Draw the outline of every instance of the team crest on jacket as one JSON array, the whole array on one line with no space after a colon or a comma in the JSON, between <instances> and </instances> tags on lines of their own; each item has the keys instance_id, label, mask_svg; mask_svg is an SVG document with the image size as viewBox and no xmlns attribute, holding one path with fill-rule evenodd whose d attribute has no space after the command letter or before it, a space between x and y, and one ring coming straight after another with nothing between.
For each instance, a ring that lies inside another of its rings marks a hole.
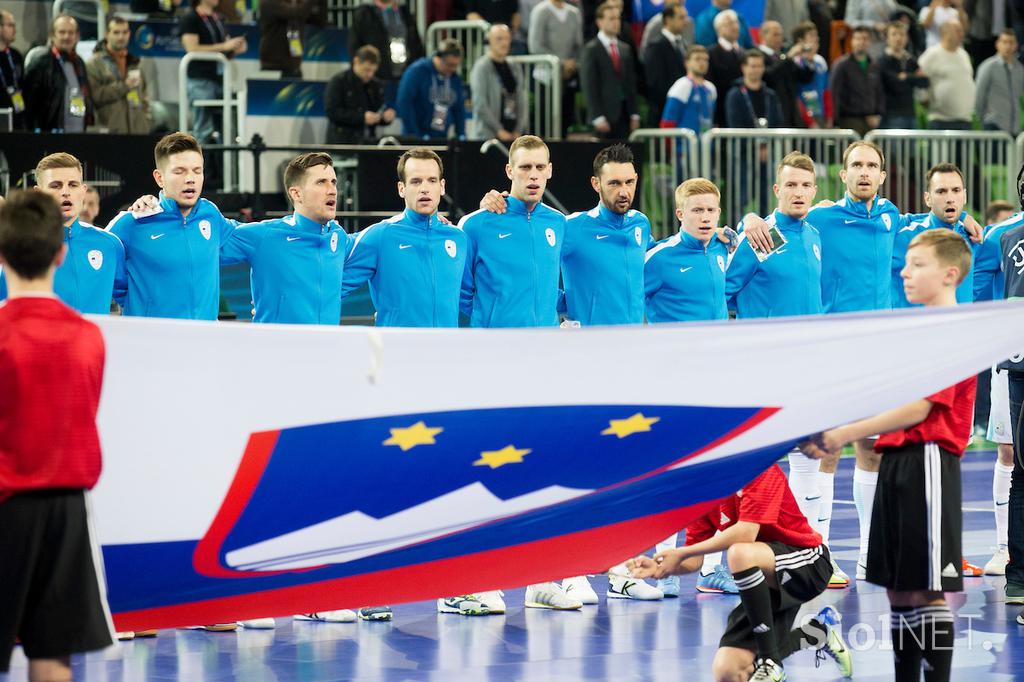
<instances>
[{"instance_id":1,"label":"team crest on jacket","mask_svg":"<svg viewBox=\"0 0 1024 682\"><path fill-rule=\"evenodd\" d=\"M207 220L201 220L199 223L199 229L202 235L206 240L210 240L211 236L211 223Z\"/></svg>"},{"instance_id":2,"label":"team crest on jacket","mask_svg":"<svg viewBox=\"0 0 1024 682\"><path fill-rule=\"evenodd\" d=\"M457 246L454 240L450 239L446 239L444 243L444 247L446 252L450 257L454 259L457 254Z\"/></svg>"},{"instance_id":3,"label":"team crest on jacket","mask_svg":"<svg viewBox=\"0 0 1024 682\"><path fill-rule=\"evenodd\" d=\"M98 271L102 267L103 261L103 255L101 251L93 249L87 253L87 258L90 265L93 269Z\"/></svg>"},{"instance_id":4,"label":"team crest on jacket","mask_svg":"<svg viewBox=\"0 0 1024 682\"><path fill-rule=\"evenodd\" d=\"M338 232L333 232L330 239L330 248L332 252L336 252L338 245Z\"/></svg>"},{"instance_id":5,"label":"team crest on jacket","mask_svg":"<svg viewBox=\"0 0 1024 682\"><path fill-rule=\"evenodd\" d=\"M717 263L721 271L724 272L726 271L726 267L724 257L718 254L717 259Z\"/></svg>"},{"instance_id":6,"label":"team crest on jacket","mask_svg":"<svg viewBox=\"0 0 1024 682\"><path fill-rule=\"evenodd\" d=\"M821 255L820 248L817 244L813 244L812 246L813 252L816 258L820 261L821 261Z\"/></svg>"},{"instance_id":7,"label":"team crest on jacket","mask_svg":"<svg viewBox=\"0 0 1024 682\"><path fill-rule=\"evenodd\" d=\"M554 230L551 228L546 228L545 234L547 241L551 247L554 247L556 243L556 236Z\"/></svg>"},{"instance_id":8,"label":"team crest on jacket","mask_svg":"<svg viewBox=\"0 0 1024 682\"><path fill-rule=\"evenodd\" d=\"M890 215L886 214L882 214L882 221L887 231L891 231L892 227L892 223Z\"/></svg>"},{"instance_id":9,"label":"team crest on jacket","mask_svg":"<svg viewBox=\"0 0 1024 682\"><path fill-rule=\"evenodd\" d=\"M642 228L638 226L634 230L634 237L637 245L640 246L642 245Z\"/></svg>"}]
</instances>

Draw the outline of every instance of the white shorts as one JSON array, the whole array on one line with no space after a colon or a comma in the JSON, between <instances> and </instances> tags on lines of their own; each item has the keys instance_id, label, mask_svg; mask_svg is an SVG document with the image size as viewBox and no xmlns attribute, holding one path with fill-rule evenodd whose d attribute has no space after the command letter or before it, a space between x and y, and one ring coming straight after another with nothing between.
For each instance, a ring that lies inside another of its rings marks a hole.
<instances>
[{"instance_id":1,"label":"white shorts","mask_svg":"<svg viewBox=\"0 0 1024 682\"><path fill-rule=\"evenodd\" d=\"M1009 405L1008 374L1006 370L999 372L993 367L991 385L991 404L987 436L988 440L1001 444L1012 444L1012 431L1010 423Z\"/></svg>"}]
</instances>

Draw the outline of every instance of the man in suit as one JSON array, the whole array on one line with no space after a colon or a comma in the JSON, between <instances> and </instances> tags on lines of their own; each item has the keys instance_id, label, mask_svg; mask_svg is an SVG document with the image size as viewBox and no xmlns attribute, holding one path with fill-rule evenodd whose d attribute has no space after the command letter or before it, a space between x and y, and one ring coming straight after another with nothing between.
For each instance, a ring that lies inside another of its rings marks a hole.
<instances>
[{"instance_id":1,"label":"man in suit","mask_svg":"<svg viewBox=\"0 0 1024 682\"><path fill-rule=\"evenodd\" d=\"M706 78L715 86L717 93L728 93L736 80L742 77L740 65L744 55L744 51L739 44L740 27L738 15L733 9L720 11L714 18L714 28L718 37L717 42L709 50L709 70ZM716 105L714 121L716 126L725 127L725 96L719 96Z\"/></svg>"},{"instance_id":2,"label":"man in suit","mask_svg":"<svg viewBox=\"0 0 1024 682\"><path fill-rule=\"evenodd\" d=\"M585 96L589 119L600 136L606 139L626 139L631 131L639 128L639 117L636 106L637 88L635 73L635 56L629 45L617 38L621 27L621 14L617 6L604 2L596 10L597 37L583 47L581 66L581 87Z\"/></svg>"},{"instance_id":3,"label":"man in suit","mask_svg":"<svg viewBox=\"0 0 1024 682\"><path fill-rule=\"evenodd\" d=\"M650 104L651 125L655 128L659 125L666 101L668 91L675 82L686 74L685 57L687 47L683 37L683 32L687 24L688 16L685 9L680 4L668 5L661 13L663 26L660 36L651 41L644 55L644 61L647 71L648 100Z\"/></svg>"}]
</instances>

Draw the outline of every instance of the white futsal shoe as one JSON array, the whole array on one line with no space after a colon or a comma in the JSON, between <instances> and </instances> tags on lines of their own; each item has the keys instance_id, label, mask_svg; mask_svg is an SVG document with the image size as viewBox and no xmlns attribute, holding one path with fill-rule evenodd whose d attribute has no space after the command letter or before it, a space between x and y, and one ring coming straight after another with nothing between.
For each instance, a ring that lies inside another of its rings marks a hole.
<instances>
[{"instance_id":1,"label":"white futsal shoe","mask_svg":"<svg viewBox=\"0 0 1024 682\"><path fill-rule=\"evenodd\" d=\"M273 618L257 618L259 619L254 619L239 621L239 625L245 629L260 629L262 630L275 629L276 623Z\"/></svg>"},{"instance_id":2,"label":"white futsal shoe","mask_svg":"<svg viewBox=\"0 0 1024 682\"><path fill-rule=\"evenodd\" d=\"M312 621L332 623L347 623L356 622L358 618L355 612L349 609L336 610L324 612L318 612L294 615L294 620L303 621Z\"/></svg>"},{"instance_id":3,"label":"white futsal shoe","mask_svg":"<svg viewBox=\"0 0 1024 682\"><path fill-rule=\"evenodd\" d=\"M664 595L662 591L642 580L623 575L609 574L609 583L607 593L607 598L645 600L662 600Z\"/></svg>"},{"instance_id":4,"label":"white futsal shoe","mask_svg":"<svg viewBox=\"0 0 1024 682\"><path fill-rule=\"evenodd\" d=\"M1005 575L1007 563L1009 559L1007 547L1001 547L995 553L989 561L984 565L984 575L999 576Z\"/></svg>"},{"instance_id":5,"label":"white futsal shoe","mask_svg":"<svg viewBox=\"0 0 1024 682\"><path fill-rule=\"evenodd\" d=\"M546 582L527 586L525 593L525 606L529 608L538 608L558 610L579 610L583 604L579 599L567 596L561 586L554 582Z\"/></svg>"},{"instance_id":6,"label":"white futsal shoe","mask_svg":"<svg viewBox=\"0 0 1024 682\"><path fill-rule=\"evenodd\" d=\"M499 590L487 591L475 594L476 599L487 609L490 615L504 614L506 611L506 605L503 599L503 592Z\"/></svg>"},{"instance_id":7,"label":"white futsal shoe","mask_svg":"<svg viewBox=\"0 0 1024 682\"><path fill-rule=\"evenodd\" d=\"M598 595L595 592L586 576L579 576L571 578L562 579L561 586L565 594L569 597L577 599L584 605L595 605L599 603Z\"/></svg>"}]
</instances>

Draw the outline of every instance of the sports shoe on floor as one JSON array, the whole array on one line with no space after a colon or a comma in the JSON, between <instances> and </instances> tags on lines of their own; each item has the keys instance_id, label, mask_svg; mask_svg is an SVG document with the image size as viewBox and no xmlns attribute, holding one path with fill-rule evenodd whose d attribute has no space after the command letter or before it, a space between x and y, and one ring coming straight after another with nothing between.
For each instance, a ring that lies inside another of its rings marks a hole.
<instances>
[{"instance_id":1,"label":"sports shoe on floor","mask_svg":"<svg viewBox=\"0 0 1024 682\"><path fill-rule=\"evenodd\" d=\"M578 599L567 596L559 584L552 582L526 586L524 605L529 608L541 608L557 610L579 610L582 606L582 602Z\"/></svg>"},{"instance_id":2,"label":"sports shoe on floor","mask_svg":"<svg viewBox=\"0 0 1024 682\"><path fill-rule=\"evenodd\" d=\"M576 576L578 577L563 579L560 584L566 596L577 599L584 605L595 605L599 603L598 595L593 589L586 576Z\"/></svg>"},{"instance_id":3,"label":"sports shoe on floor","mask_svg":"<svg viewBox=\"0 0 1024 682\"><path fill-rule=\"evenodd\" d=\"M838 665L841 675L845 678L853 677L853 667L852 656L842 636L840 625L842 616L831 606L826 606L817 614L816 619L827 628L826 641L816 652L816 668L822 658L828 656Z\"/></svg>"},{"instance_id":4,"label":"sports shoe on floor","mask_svg":"<svg viewBox=\"0 0 1024 682\"><path fill-rule=\"evenodd\" d=\"M1024 612L1022 612L1017 615L1016 622L1020 625L1024 625Z\"/></svg>"},{"instance_id":5,"label":"sports shoe on floor","mask_svg":"<svg viewBox=\"0 0 1024 682\"><path fill-rule=\"evenodd\" d=\"M368 607L360 608L358 612L358 616L361 620L378 622L389 621L393 620L393 612L389 606L379 606L377 607Z\"/></svg>"},{"instance_id":6,"label":"sports shoe on floor","mask_svg":"<svg viewBox=\"0 0 1024 682\"><path fill-rule=\"evenodd\" d=\"M757 658L754 663L754 674L749 678L749 682L784 682L787 678L784 668L779 664L770 659L765 659Z\"/></svg>"},{"instance_id":7,"label":"sports shoe on floor","mask_svg":"<svg viewBox=\"0 0 1024 682\"><path fill-rule=\"evenodd\" d=\"M1008 584L1005 587L1005 604L1024 604L1024 587Z\"/></svg>"},{"instance_id":8,"label":"sports shoe on floor","mask_svg":"<svg viewBox=\"0 0 1024 682\"><path fill-rule=\"evenodd\" d=\"M146 630L138 630L134 633L136 638L147 638L156 637L158 633L158 629L150 629Z\"/></svg>"},{"instance_id":9,"label":"sports shoe on floor","mask_svg":"<svg viewBox=\"0 0 1024 682\"><path fill-rule=\"evenodd\" d=\"M620 575L608 574L609 582L607 593L608 598L644 600L659 600L664 597L663 593L643 580Z\"/></svg>"},{"instance_id":10,"label":"sports shoe on floor","mask_svg":"<svg viewBox=\"0 0 1024 682\"><path fill-rule=\"evenodd\" d=\"M856 580L866 580L866 557L863 556L858 558L856 569Z\"/></svg>"},{"instance_id":11,"label":"sports shoe on floor","mask_svg":"<svg viewBox=\"0 0 1024 682\"><path fill-rule=\"evenodd\" d=\"M347 623L356 622L357 616L353 610L347 609L336 610L324 612L318 612L294 615L294 620L303 621L314 621L332 623Z\"/></svg>"},{"instance_id":12,"label":"sports shoe on floor","mask_svg":"<svg viewBox=\"0 0 1024 682\"><path fill-rule=\"evenodd\" d=\"M831 561L833 572L828 584L828 589L842 589L849 586L849 576L839 567L834 558Z\"/></svg>"},{"instance_id":13,"label":"sports shoe on floor","mask_svg":"<svg viewBox=\"0 0 1024 682\"><path fill-rule=\"evenodd\" d=\"M670 577L659 579L657 582L657 588L662 591L665 598L676 598L679 596L680 588L679 576L668 576Z\"/></svg>"},{"instance_id":14,"label":"sports shoe on floor","mask_svg":"<svg viewBox=\"0 0 1024 682\"><path fill-rule=\"evenodd\" d=\"M239 621L239 625L245 629L259 629L264 630L275 629L276 625L274 618L257 618L259 619L254 619Z\"/></svg>"},{"instance_id":15,"label":"sports shoe on floor","mask_svg":"<svg viewBox=\"0 0 1024 682\"><path fill-rule=\"evenodd\" d=\"M468 616L476 616L489 615L490 611L481 603L475 595L462 595L454 597L437 599L437 609L439 613L451 613Z\"/></svg>"},{"instance_id":16,"label":"sports shoe on floor","mask_svg":"<svg viewBox=\"0 0 1024 682\"><path fill-rule=\"evenodd\" d=\"M997 550L989 561L985 564L984 571L984 575L997 576L1005 575L1006 566L1008 562L1008 551L1006 547L1002 547Z\"/></svg>"},{"instance_id":17,"label":"sports shoe on floor","mask_svg":"<svg viewBox=\"0 0 1024 682\"><path fill-rule=\"evenodd\" d=\"M503 599L503 592L499 590L495 590L478 593L474 595L489 612L490 615L499 615L506 613L506 605Z\"/></svg>"},{"instance_id":18,"label":"sports shoe on floor","mask_svg":"<svg viewBox=\"0 0 1024 682\"><path fill-rule=\"evenodd\" d=\"M116 636L119 641L130 641L136 638L135 632L131 631L126 631L122 632L117 632Z\"/></svg>"},{"instance_id":19,"label":"sports shoe on floor","mask_svg":"<svg viewBox=\"0 0 1024 682\"><path fill-rule=\"evenodd\" d=\"M718 563L715 567L712 573L706 575L700 574L696 582L696 590L703 593L734 594L738 594L739 590L736 585L733 577L726 567Z\"/></svg>"},{"instance_id":20,"label":"sports shoe on floor","mask_svg":"<svg viewBox=\"0 0 1024 682\"><path fill-rule=\"evenodd\" d=\"M985 572L984 569L967 561L965 557L962 560L962 573L963 577L979 577L983 576Z\"/></svg>"},{"instance_id":21,"label":"sports shoe on floor","mask_svg":"<svg viewBox=\"0 0 1024 682\"><path fill-rule=\"evenodd\" d=\"M210 632L232 632L237 630L239 626L237 622L233 622L231 623L223 623L200 626L197 626L193 629L201 629Z\"/></svg>"}]
</instances>

